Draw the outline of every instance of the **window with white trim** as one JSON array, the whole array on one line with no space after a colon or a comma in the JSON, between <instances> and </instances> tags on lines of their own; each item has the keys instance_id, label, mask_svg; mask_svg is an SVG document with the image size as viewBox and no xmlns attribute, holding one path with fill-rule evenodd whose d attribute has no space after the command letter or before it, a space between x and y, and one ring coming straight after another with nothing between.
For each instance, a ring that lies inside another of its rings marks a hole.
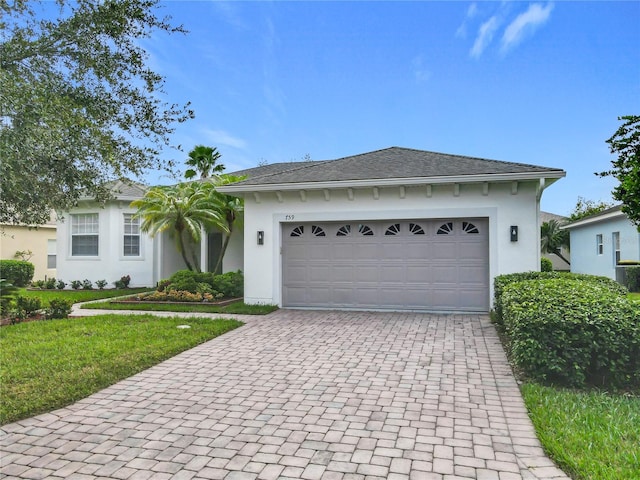
<instances>
[{"instance_id":1,"label":"window with white trim","mask_svg":"<svg viewBox=\"0 0 640 480\"><path fill-rule=\"evenodd\" d=\"M99 236L99 224L98 220L99 216L97 213L92 213L88 214L71 214L71 256L98 256Z\"/></svg>"},{"instance_id":2,"label":"window with white trim","mask_svg":"<svg viewBox=\"0 0 640 480\"><path fill-rule=\"evenodd\" d=\"M132 214L124 213L124 227L123 250L123 256L140 256L140 220Z\"/></svg>"},{"instance_id":3,"label":"window with white trim","mask_svg":"<svg viewBox=\"0 0 640 480\"><path fill-rule=\"evenodd\" d=\"M614 266L619 264L621 258L620 237L620 232L613 232L612 235L612 241L614 257L613 259L614 263Z\"/></svg>"},{"instance_id":4,"label":"window with white trim","mask_svg":"<svg viewBox=\"0 0 640 480\"><path fill-rule=\"evenodd\" d=\"M596 237L597 255L603 255L604 251L603 235L601 234L597 234Z\"/></svg>"},{"instance_id":5,"label":"window with white trim","mask_svg":"<svg viewBox=\"0 0 640 480\"><path fill-rule=\"evenodd\" d=\"M56 259L56 239L47 239L47 269L55 269L57 264Z\"/></svg>"}]
</instances>

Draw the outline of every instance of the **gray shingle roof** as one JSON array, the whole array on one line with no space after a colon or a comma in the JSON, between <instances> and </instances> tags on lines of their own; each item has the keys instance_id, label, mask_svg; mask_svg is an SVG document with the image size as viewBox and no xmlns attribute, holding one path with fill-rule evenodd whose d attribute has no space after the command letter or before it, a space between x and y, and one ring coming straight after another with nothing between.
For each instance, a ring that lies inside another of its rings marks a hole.
<instances>
[{"instance_id":1,"label":"gray shingle roof","mask_svg":"<svg viewBox=\"0 0 640 480\"><path fill-rule=\"evenodd\" d=\"M234 185L259 185L362 180L400 178L424 178L475 175L533 173L546 173L565 174L561 169L448 154L396 147L333 160L321 161L282 163L264 166L233 173L248 175L248 179Z\"/></svg>"}]
</instances>

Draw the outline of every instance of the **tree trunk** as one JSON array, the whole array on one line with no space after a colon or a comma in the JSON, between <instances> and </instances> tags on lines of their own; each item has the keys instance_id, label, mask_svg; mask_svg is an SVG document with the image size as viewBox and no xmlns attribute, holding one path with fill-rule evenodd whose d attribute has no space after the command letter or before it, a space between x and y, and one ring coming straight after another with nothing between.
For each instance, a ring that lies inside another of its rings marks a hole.
<instances>
[{"instance_id":1,"label":"tree trunk","mask_svg":"<svg viewBox=\"0 0 640 480\"><path fill-rule=\"evenodd\" d=\"M183 240L182 235L182 230L177 230L177 234L176 238L178 249L179 250L184 262L189 270L193 271L193 268L189 261L187 257Z\"/></svg>"},{"instance_id":2,"label":"tree trunk","mask_svg":"<svg viewBox=\"0 0 640 480\"><path fill-rule=\"evenodd\" d=\"M551 253L554 253L556 255L569 265L570 265L570 261L563 256L560 252L560 250L556 250Z\"/></svg>"},{"instance_id":3,"label":"tree trunk","mask_svg":"<svg viewBox=\"0 0 640 480\"><path fill-rule=\"evenodd\" d=\"M230 232L229 234L225 235L225 237L220 254L218 258L217 262L213 271L216 272L221 265L227 248L230 240L231 234Z\"/></svg>"}]
</instances>

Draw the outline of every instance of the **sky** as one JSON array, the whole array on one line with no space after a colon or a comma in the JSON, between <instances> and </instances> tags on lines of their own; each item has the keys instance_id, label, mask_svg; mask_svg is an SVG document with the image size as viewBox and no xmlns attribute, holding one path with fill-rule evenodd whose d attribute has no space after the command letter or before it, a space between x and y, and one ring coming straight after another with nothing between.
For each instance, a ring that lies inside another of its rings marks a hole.
<instances>
[{"instance_id":1,"label":"sky","mask_svg":"<svg viewBox=\"0 0 640 480\"><path fill-rule=\"evenodd\" d=\"M159 12L189 30L188 35L157 34L143 41L152 69L166 77L167 102L191 103L197 118L177 127L173 140L185 150L171 155L180 163L195 145L217 147L228 172L270 163L304 160L329 160L395 146L560 168L568 174L543 192L541 209L560 214L570 213L579 197L596 201L610 201L615 179L593 175L610 167L613 157L606 142L620 126L619 116L640 114L640 1L537 2L317 1L229 2L161 1ZM173 179L151 172L146 180L153 184L172 183Z\"/></svg>"}]
</instances>

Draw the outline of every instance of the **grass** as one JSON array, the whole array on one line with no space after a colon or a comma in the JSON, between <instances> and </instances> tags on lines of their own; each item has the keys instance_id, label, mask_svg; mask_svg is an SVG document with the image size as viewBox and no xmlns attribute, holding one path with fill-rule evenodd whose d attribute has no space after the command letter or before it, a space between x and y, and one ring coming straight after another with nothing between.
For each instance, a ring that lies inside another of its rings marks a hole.
<instances>
[{"instance_id":1,"label":"grass","mask_svg":"<svg viewBox=\"0 0 640 480\"><path fill-rule=\"evenodd\" d=\"M640 293L629 293L628 296L631 300L638 301L640 301Z\"/></svg>"},{"instance_id":2,"label":"grass","mask_svg":"<svg viewBox=\"0 0 640 480\"><path fill-rule=\"evenodd\" d=\"M578 392L541 386L536 384L525 384L522 388L523 396L539 438L550 457L568 474L575 480L597 479L602 480L625 480L640 479L640 397L614 395L598 392Z\"/></svg>"},{"instance_id":3,"label":"grass","mask_svg":"<svg viewBox=\"0 0 640 480\"><path fill-rule=\"evenodd\" d=\"M29 290L22 288L18 290L18 295L29 297L37 297L41 299L43 303L47 303L54 298L63 298L71 300L74 303L110 298L150 291L152 289L146 288L111 289L99 290L100 289L90 290Z\"/></svg>"},{"instance_id":4,"label":"grass","mask_svg":"<svg viewBox=\"0 0 640 480\"><path fill-rule=\"evenodd\" d=\"M113 301L111 302L97 302L83 305L82 308L95 309L118 310L166 311L181 312L218 313L234 314L263 315L270 313L278 309L276 305L248 305L240 301L223 306L217 305L200 303L186 304L165 303L161 302L135 303Z\"/></svg>"},{"instance_id":5,"label":"grass","mask_svg":"<svg viewBox=\"0 0 640 480\"><path fill-rule=\"evenodd\" d=\"M216 320L200 318L162 318L149 315L105 315L92 317L30 322L0 328L0 386L1 390L0 413L0 424L4 424L62 407L88 396L120 380L135 374L177 354L240 326L243 323L233 320ZM177 329L182 324L191 325L190 329Z\"/></svg>"}]
</instances>

